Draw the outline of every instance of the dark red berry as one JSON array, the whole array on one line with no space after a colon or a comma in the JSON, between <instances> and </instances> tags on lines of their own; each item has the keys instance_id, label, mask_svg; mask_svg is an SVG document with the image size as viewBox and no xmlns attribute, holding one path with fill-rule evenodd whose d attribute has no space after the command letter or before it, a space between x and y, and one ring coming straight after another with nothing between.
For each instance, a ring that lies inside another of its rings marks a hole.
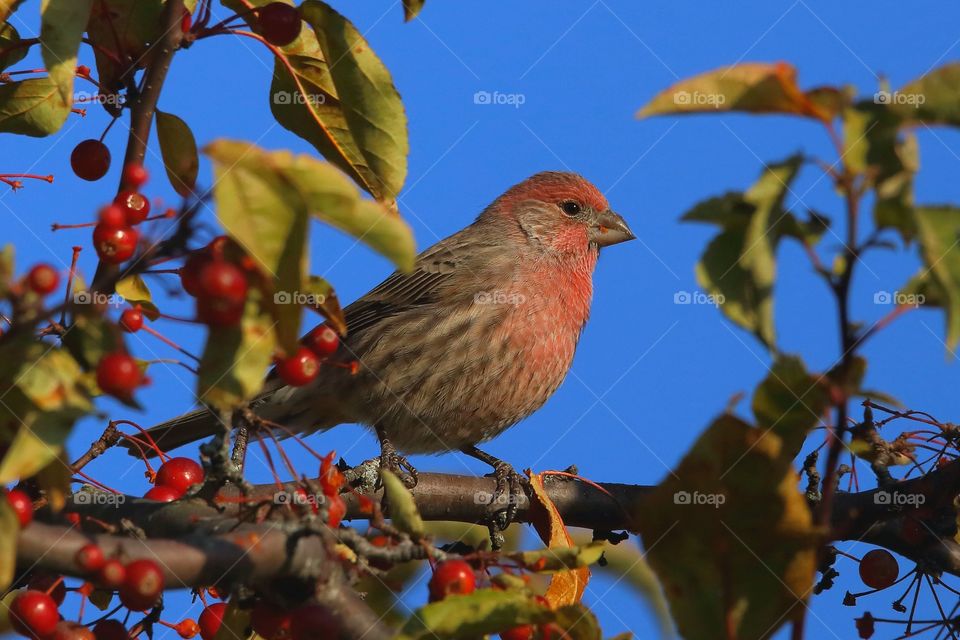
<instances>
[{"instance_id":1,"label":"dark red berry","mask_svg":"<svg viewBox=\"0 0 960 640\"><path fill-rule=\"evenodd\" d=\"M476 589L476 580L474 572L471 566L463 560L454 559L442 562L437 565L429 583L430 601L439 601L452 594L470 594Z\"/></svg>"},{"instance_id":2,"label":"dark red berry","mask_svg":"<svg viewBox=\"0 0 960 640\"><path fill-rule=\"evenodd\" d=\"M59 614L56 603L50 596L41 591L27 590L16 596L10 606L9 611L9 621L12 627L17 633L30 638L41 638L51 635L54 631L59 620Z\"/></svg>"},{"instance_id":3,"label":"dark red berry","mask_svg":"<svg viewBox=\"0 0 960 640\"><path fill-rule=\"evenodd\" d=\"M533 625L520 625L499 633L501 640L532 640L535 629Z\"/></svg>"},{"instance_id":4,"label":"dark red berry","mask_svg":"<svg viewBox=\"0 0 960 640\"><path fill-rule=\"evenodd\" d=\"M53 599L57 606L61 605L65 599L66 595L66 586L61 576L55 575L48 573L36 573L31 577L26 588L46 593Z\"/></svg>"},{"instance_id":5,"label":"dark red berry","mask_svg":"<svg viewBox=\"0 0 960 640\"><path fill-rule=\"evenodd\" d=\"M285 636L289 634L292 622L290 612L283 610L268 602L261 600L256 603L251 613L250 621L251 627L255 632L266 640L273 640L279 636Z\"/></svg>"},{"instance_id":6,"label":"dark red berry","mask_svg":"<svg viewBox=\"0 0 960 640\"><path fill-rule=\"evenodd\" d=\"M135 252L139 236L138 232L130 227L109 227L98 223L94 230L93 241L98 257L105 262L112 264L119 264L129 259Z\"/></svg>"},{"instance_id":7,"label":"dark red berry","mask_svg":"<svg viewBox=\"0 0 960 640\"><path fill-rule=\"evenodd\" d=\"M125 211L118 204L111 204L102 208L98 215L98 219L99 225L108 228L118 228L127 226L127 217Z\"/></svg>"},{"instance_id":8,"label":"dark red berry","mask_svg":"<svg viewBox=\"0 0 960 640\"><path fill-rule=\"evenodd\" d=\"M49 638L49 640L96 640L94 633L85 626L76 622L65 620L61 620L57 624L53 634Z\"/></svg>"},{"instance_id":9,"label":"dark red berry","mask_svg":"<svg viewBox=\"0 0 960 640\"><path fill-rule=\"evenodd\" d=\"M28 526L33 521L33 503L29 496L23 491L16 489L12 489L6 493L6 499L16 514L21 528Z\"/></svg>"},{"instance_id":10,"label":"dark red berry","mask_svg":"<svg viewBox=\"0 0 960 640\"><path fill-rule=\"evenodd\" d=\"M309 349L305 347L300 347L295 354L286 358L279 360L276 365L279 376L286 384L296 387L305 385L315 379L319 371L319 362L315 354Z\"/></svg>"},{"instance_id":11,"label":"dark red berry","mask_svg":"<svg viewBox=\"0 0 960 640\"><path fill-rule=\"evenodd\" d=\"M148 181L149 175L147 171L142 164L136 163L129 163L123 168L122 182L125 187L133 189L138 189Z\"/></svg>"},{"instance_id":12,"label":"dark red berry","mask_svg":"<svg viewBox=\"0 0 960 640\"><path fill-rule=\"evenodd\" d=\"M114 201L123 211L125 215L127 224L132 226L141 223L148 217L151 207L148 199L142 194L136 191L124 190L117 195Z\"/></svg>"},{"instance_id":13,"label":"dark red berry","mask_svg":"<svg viewBox=\"0 0 960 640\"><path fill-rule=\"evenodd\" d=\"M197 300L196 314L199 321L211 327L227 327L236 325L241 321L244 311L244 305L216 299L202 298Z\"/></svg>"},{"instance_id":14,"label":"dark red berry","mask_svg":"<svg viewBox=\"0 0 960 640\"><path fill-rule=\"evenodd\" d=\"M258 22L261 35L271 44L281 47L291 43L298 37L301 29L301 20L299 12L296 7L282 2L272 2L260 8L258 14Z\"/></svg>"},{"instance_id":15,"label":"dark red berry","mask_svg":"<svg viewBox=\"0 0 960 640\"><path fill-rule=\"evenodd\" d=\"M204 482L204 469L194 460L184 457L175 457L165 462L159 469L156 475L155 482L156 486L164 486L178 491L182 494L195 485Z\"/></svg>"},{"instance_id":16,"label":"dark red berry","mask_svg":"<svg viewBox=\"0 0 960 640\"><path fill-rule=\"evenodd\" d=\"M220 260L215 260L210 262L201 269L199 275L200 294L206 297L219 299L235 303L241 303L245 301L248 289L248 285L246 277L242 270L232 263Z\"/></svg>"},{"instance_id":17,"label":"dark red berry","mask_svg":"<svg viewBox=\"0 0 960 640\"><path fill-rule=\"evenodd\" d=\"M872 589L886 589L896 582L899 572L899 567L896 559L890 552L884 549L872 549L860 560L859 573L864 584Z\"/></svg>"},{"instance_id":18,"label":"dark red berry","mask_svg":"<svg viewBox=\"0 0 960 640\"><path fill-rule=\"evenodd\" d=\"M154 486L144 494L144 498L160 502L172 502L178 499L182 496L182 493L173 488L165 486Z\"/></svg>"},{"instance_id":19,"label":"dark red berry","mask_svg":"<svg viewBox=\"0 0 960 640\"><path fill-rule=\"evenodd\" d=\"M224 614L227 608L227 604L222 602L213 604L203 609L198 620L200 637L204 640L213 640L221 626Z\"/></svg>"},{"instance_id":20,"label":"dark red berry","mask_svg":"<svg viewBox=\"0 0 960 640\"><path fill-rule=\"evenodd\" d=\"M184 264L179 270L182 285L185 291L190 295L195 297L200 294L200 271L211 261L209 256L205 251L201 250L192 253L188 256Z\"/></svg>"},{"instance_id":21,"label":"dark red berry","mask_svg":"<svg viewBox=\"0 0 960 640\"><path fill-rule=\"evenodd\" d=\"M110 589L115 589L120 587L123 583L126 577L126 568L119 560L113 559L107 559L103 565L97 573L97 584Z\"/></svg>"},{"instance_id":22,"label":"dark red berry","mask_svg":"<svg viewBox=\"0 0 960 640\"><path fill-rule=\"evenodd\" d=\"M88 181L96 181L103 177L109 169L111 161L111 156L108 148L100 140L89 139L81 142L72 151L70 160L72 169L77 176Z\"/></svg>"},{"instance_id":23,"label":"dark red berry","mask_svg":"<svg viewBox=\"0 0 960 640\"><path fill-rule=\"evenodd\" d=\"M122 312L119 323L122 328L126 331L132 333L139 331L142 327L144 322L142 310L138 307L126 309Z\"/></svg>"},{"instance_id":24,"label":"dark red berry","mask_svg":"<svg viewBox=\"0 0 960 640\"><path fill-rule=\"evenodd\" d=\"M97 367L96 375L97 383L103 392L121 399L127 399L131 398L135 389L142 384L142 374L134 358L123 352L113 352L102 357Z\"/></svg>"},{"instance_id":25,"label":"dark red berry","mask_svg":"<svg viewBox=\"0 0 960 640\"><path fill-rule=\"evenodd\" d=\"M129 633L125 627L120 621L112 619L102 620L94 626L93 631L96 640L129 640Z\"/></svg>"},{"instance_id":26,"label":"dark red berry","mask_svg":"<svg viewBox=\"0 0 960 640\"><path fill-rule=\"evenodd\" d=\"M106 564L106 559L102 550L98 545L91 543L85 545L78 550L75 556L75 562L81 570L87 573L92 573L97 572Z\"/></svg>"},{"instance_id":27,"label":"dark red berry","mask_svg":"<svg viewBox=\"0 0 960 640\"><path fill-rule=\"evenodd\" d=\"M307 347L319 358L326 358L335 352L339 344L339 338L336 332L332 328L325 324L321 324L308 333L304 341Z\"/></svg>"},{"instance_id":28,"label":"dark red berry","mask_svg":"<svg viewBox=\"0 0 960 640\"><path fill-rule=\"evenodd\" d=\"M164 585L164 576L155 561L148 559L139 559L126 565L126 576L119 590L119 594L121 603L132 610L141 611L148 609L156 603L162 593Z\"/></svg>"},{"instance_id":29,"label":"dark red berry","mask_svg":"<svg viewBox=\"0 0 960 640\"><path fill-rule=\"evenodd\" d=\"M329 610L316 604L307 604L299 607L291 613L291 640L325 640L338 637L339 627L336 618L332 616Z\"/></svg>"},{"instance_id":30,"label":"dark red berry","mask_svg":"<svg viewBox=\"0 0 960 640\"><path fill-rule=\"evenodd\" d=\"M53 292L57 287L59 283L59 275L53 267L46 263L36 265L27 273L27 284L32 291L40 295L46 295Z\"/></svg>"}]
</instances>

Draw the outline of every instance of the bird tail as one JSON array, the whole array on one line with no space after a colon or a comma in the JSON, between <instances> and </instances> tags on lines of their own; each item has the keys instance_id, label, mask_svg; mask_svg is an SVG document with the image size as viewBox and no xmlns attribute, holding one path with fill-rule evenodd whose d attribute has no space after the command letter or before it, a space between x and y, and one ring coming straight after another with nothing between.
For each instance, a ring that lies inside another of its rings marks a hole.
<instances>
[{"instance_id":1,"label":"bird tail","mask_svg":"<svg viewBox=\"0 0 960 640\"><path fill-rule=\"evenodd\" d=\"M159 455L158 451L149 445L151 439L161 451L165 452L212 435L217 432L218 424L218 418L214 413L206 409L198 409L157 425L146 430L147 438L141 436L137 437L147 441L148 446L139 446L126 438L119 443L125 447L132 456L137 457L144 455L149 459Z\"/></svg>"}]
</instances>

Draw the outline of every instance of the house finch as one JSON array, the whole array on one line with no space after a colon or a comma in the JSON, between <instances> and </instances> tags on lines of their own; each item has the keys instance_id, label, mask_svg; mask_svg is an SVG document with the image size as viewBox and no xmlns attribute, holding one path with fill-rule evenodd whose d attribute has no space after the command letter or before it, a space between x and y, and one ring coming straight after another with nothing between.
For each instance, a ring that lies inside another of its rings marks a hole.
<instances>
[{"instance_id":1,"label":"house finch","mask_svg":"<svg viewBox=\"0 0 960 640\"><path fill-rule=\"evenodd\" d=\"M419 254L413 273L396 273L345 309L348 333L330 360L335 363L357 362L359 370L325 365L315 381L303 387L287 387L273 375L251 407L256 416L300 433L324 430L341 423L358 423L373 428L381 441L381 466L414 470L399 453L432 453L459 450L493 465L501 494L514 472L509 465L475 448L540 408L564 380L590 309L593 273L600 248L635 238L623 218L611 211L603 194L587 180L573 173L542 172L510 188L483 211L474 223ZM201 409L149 430L161 449L169 449L214 433L215 416Z\"/></svg>"}]
</instances>

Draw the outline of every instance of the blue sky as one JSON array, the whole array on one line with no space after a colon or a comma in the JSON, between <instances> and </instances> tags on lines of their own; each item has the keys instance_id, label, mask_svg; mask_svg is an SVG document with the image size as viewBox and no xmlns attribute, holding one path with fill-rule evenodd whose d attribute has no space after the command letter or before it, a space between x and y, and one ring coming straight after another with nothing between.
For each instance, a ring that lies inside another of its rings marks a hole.
<instances>
[{"instance_id":1,"label":"blue sky","mask_svg":"<svg viewBox=\"0 0 960 640\"><path fill-rule=\"evenodd\" d=\"M752 337L732 326L710 305L674 305L675 293L696 290L693 267L713 230L679 223L680 214L703 198L749 187L764 165L799 151L835 159L823 130L811 122L781 117L713 116L635 120L634 111L677 79L740 61L788 61L798 68L801 87L853 83L862 95L873 94L882 75L895 87L958 55L956 30L936 27L959 22L960 6L879 1L869 4L804 2L681 3L598 0L594 2L455 3L429 0L419 20L404 25L399 2L333 3L357 24L392 72L410 117L410 173L399 203L422 249L468 224L485 205L509 186L542 169L576 170L595 182L631 225L639 240L604 251L596 274L593 312L568 379L545 408L486 447L519 468L560 469L576 463L583 475L599 481L657 483L736 392L749 391L766 375L769 357ZM86 232L49 232L50 224L89 221L117 183L117 165L101 183L84 183L69 172L69 152L79 140L98 136L109 117L95 106L85 119L71 117L60 134L40 140L4 135L0 141L0 170L56 174L56 184L29 183L21 193L0 192L5 239L16 243L20 268L40 259L66 268L72 245L89 242ZM272 66L268 52L247 39L217 38L203 41L177 56L159 107L186 119L201 144L222 137L250 140L268 148L314 153L311 147L271 121L267 97ZM957 364L946 353L940 311L910 312L869 343L866 386L893 394L909 407L926 410L946 420L956 419ZM796 244L782 244L776 293L777 326L784 351L800 353L812 369L831 367L839 353L833 302ZM331 229L314 226L311 238L313 270L333 281L343 301L352 301L390 273L388 262ZM960 138L951 130L919 131L922 165L917 184L918 202L960 202ZM920 265L913 247L902 253L874 254L860 271L852 292L854 316L869 323L890 310L873 302L874 292L897 290ZM138 396L149 409L140 415L107 401L101 404L111 414L148 425L193 407L192 381L180 367L153 367L153 385ZM600 577L587 592L609 635L629 628L649 638L653 622L631 593ZM841 607L842 585L814 600L807 624L809 637L854 637L851 609ZM800 212L811 206L839 220L840 204L827 180L810 167L803 169L789 203ZM313 439L314 446L359 461L376 454L375 440L349 425ZM148 488L139 467L118 452L90 467L91 472L135 494ZM483 466L453 455L414 460L420 469L483 473ZM154 176L148 195L178 202L164 179L154 138L147 164ZM164 345L141 334L129 341L140 357L175 357ZM170 323L159 328L196 351L203 331ZM89 420L70 439L76 454L100 433L104 422ZM37 3L28 3L15 25L25 37L37 24ZM120 158L127 125L118 122L106 140ZM477 91L513 96L509 104L476 104ZM839 248L840 226L823 240L824 257ZM80 260L83 273L92 275L96 257L88 249ZM882 595L865 607L886 612L890 599ZM427 592L420 584L409 599L421 603ZM250 469L256 480L268 479L263 466ZM210 183L210 167L203 163L200 182Z\"/></svg>"}]
</instances>

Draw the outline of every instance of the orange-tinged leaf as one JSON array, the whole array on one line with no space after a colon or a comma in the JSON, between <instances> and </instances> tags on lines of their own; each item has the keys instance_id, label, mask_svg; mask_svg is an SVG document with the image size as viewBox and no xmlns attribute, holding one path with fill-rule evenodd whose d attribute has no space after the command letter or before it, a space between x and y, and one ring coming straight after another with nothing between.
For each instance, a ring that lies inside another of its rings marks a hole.
<instances>
[{"instance_id":1,"label":"orange-tinged leaf","mask_svg":"<svg viewBox=\"0 0 960 640\"><path fill-rule=\"evenodd\" d=\"M549 549L576 547L556 507L547 494L543 483L544 475L528 473L533 493L531 500L531 514L534 527ZM590 571L588 567L581 567L576 569L555 573L552 577L545 597L553 609L579 602L590 578Z\"/></svg>"}]
</instances>

